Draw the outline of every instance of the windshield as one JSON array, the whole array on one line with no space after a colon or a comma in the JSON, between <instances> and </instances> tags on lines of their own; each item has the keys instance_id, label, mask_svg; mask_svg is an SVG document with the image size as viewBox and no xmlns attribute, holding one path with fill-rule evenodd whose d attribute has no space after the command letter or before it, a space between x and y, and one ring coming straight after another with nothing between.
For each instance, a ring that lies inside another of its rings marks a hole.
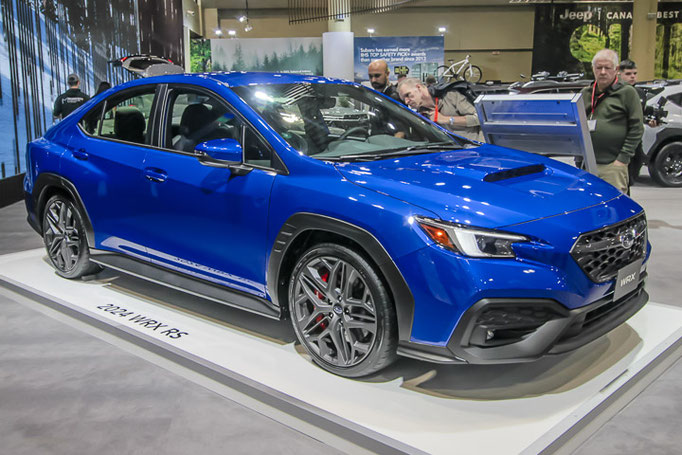
<instances>
[{"instance_id":1,"label":"windshield","mask_svg":"<svg viewBox=\"0 0 682 455\"><path fill-rule=\"evenodd\" d=\"M234 91L257 112L294 148L306 155L325 160L380 159L402 153L420 153L425 150L461 148L467 140L456 138L429 123L419 115L366 88L350 85L297 83L233 87Z\"/></svg>"}]
</instances>

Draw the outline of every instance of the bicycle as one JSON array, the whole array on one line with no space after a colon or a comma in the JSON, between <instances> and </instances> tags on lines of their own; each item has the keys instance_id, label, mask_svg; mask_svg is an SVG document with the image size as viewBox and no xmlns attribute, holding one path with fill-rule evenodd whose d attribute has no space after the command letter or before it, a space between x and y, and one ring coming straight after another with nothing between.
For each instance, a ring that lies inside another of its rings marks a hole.
<instances>
[{"instance_id":1,"label":"bicycle","mask_svg":"<svg viewBox=\"0 0 682 455\"><path fill-rule=\"evenodd\" d=\"M450 66L442 65L437 68L437 75L439 80L445 79L450 80L454 78L463 80L472 83L477 83L481 81L482 77L482 70L477 66L470 63L470 55L467 55L463 60L453 63L453 59L449 59Z\"/></svg>"}]
</instances>

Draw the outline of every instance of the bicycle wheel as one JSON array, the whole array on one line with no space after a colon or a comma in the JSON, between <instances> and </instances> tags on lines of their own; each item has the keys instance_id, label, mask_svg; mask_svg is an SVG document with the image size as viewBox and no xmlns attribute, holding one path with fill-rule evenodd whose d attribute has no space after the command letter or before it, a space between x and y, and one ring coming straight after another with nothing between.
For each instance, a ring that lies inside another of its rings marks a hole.
<instances>
[{"instance_id":1,"label":"bicycle wheel","mask_svg":"<svg viewBox=\"0 0 682 455\"><path fill-rule=\"evenodd\" d=\"M437 67L436 76L439 82L440 81L445 80L449 81L453 78L453 74L451 70L450 71L450 66L445 65L441 65Z\"/></svg>"},{"instance_id":2,"label":"bicycle wheel","mask_svg":"<svg viewBox=\"0 0 682 455\"><path fill-rule=\"evenodd\" d=\"M482 77L482 71L479 66L474 65L470 65L463 73L464 80L470 83L477 83L481 81Z\"/></svg>"}]
</instances>

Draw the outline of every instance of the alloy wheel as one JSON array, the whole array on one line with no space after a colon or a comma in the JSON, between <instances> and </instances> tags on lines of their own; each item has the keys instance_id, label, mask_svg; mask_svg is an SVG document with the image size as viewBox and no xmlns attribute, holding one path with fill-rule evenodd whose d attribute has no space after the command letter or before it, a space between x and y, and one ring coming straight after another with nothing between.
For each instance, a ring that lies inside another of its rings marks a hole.
<instances>
[{"instance_id":1,"label":"alloy wheel","mask_svg":"<svg viewBox=\"0 0 682 455\"><path fill-rule=\"evenodd\" d=\"M671 185L678 185L682 183L682 149L670 150L663 158L661 164L661 178L667 183Z\"/></svg>"},{"instance_id":2,"label":"alloy wheel","mask_svg":"<svg viewBox=\"0 0 682 455\"><path fill-rule=\"evenodd\" d=\"M366 280L352 264L335 257L323 256L314 258L304 265L296 279L293 298L292 317L308 349L321 360L336 367L349 368L359 364L370 354L377 338L377 317L374 299Z\"/></svg>"},{"instance_id":3,"label":"alloy wheel","mask_svg":"<svg viewBox=\"0 0 682 455\"><path fill-rule=\"evenodd\" d=\"M46 248L52 262L61 272L71 272L76 266L80 257L81 242L80 231L78 221L75 216L73 208L63 200L56 199L47 207L45 216L44 237Z\"/></svg>"}]
</instances>

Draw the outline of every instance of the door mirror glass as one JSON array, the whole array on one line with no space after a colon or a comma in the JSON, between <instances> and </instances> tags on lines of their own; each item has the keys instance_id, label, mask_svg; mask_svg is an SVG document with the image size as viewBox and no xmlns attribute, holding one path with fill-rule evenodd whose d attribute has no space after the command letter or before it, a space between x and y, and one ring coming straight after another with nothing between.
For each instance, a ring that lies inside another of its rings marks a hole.
<instances>
[{"instance_id":1,"label":"door mirror glass","mask_svg":"<svg viewBox=\"0 0 682 455\"><path fill-rule=\"evenodd\" d=\"M228 138L215 139L199 143L194 150L200 161L204 161L213 163L232 164L238 164L242 162L242 146L237 140Z\"/></svg>"}]
</instances>

